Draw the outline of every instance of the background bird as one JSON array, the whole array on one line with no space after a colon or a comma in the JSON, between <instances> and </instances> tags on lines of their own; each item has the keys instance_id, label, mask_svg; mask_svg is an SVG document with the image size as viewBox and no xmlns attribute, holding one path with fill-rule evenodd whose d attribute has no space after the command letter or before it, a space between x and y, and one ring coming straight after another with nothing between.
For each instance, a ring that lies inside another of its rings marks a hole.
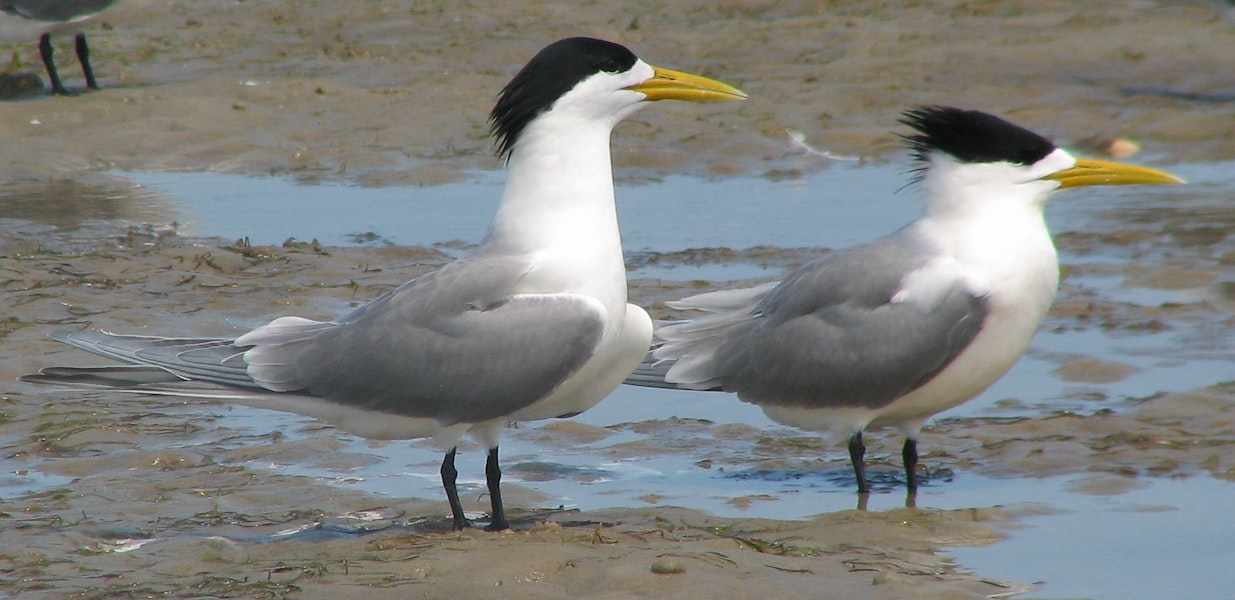
<instances>
[{"instance_id":1,"label":"background bird","mask_svg":"<svg viewBox=\"0 0 1235 600\"><path fill-rule=\"evenodd\" d=\"M500 497L499 432L508 422L571 416L590 408L622 382L647 354L653 326L644 309L626 303L626 279L615 208L609 145L611 131L618 122L653 100L734 100L746 98L738 89L713 80L647 65L622 45L588 38L569 38L542 49L504 88L490 116L500 155L508 159L509 173L502 199L485 238L474 252L439 270L416 279L332 322L319 322L297 317L282 317L234 339L183 339L86 332L53 334L57 340L140 367L48 368L26 381L91 385L138 392L209 397L317 417L362 437L380 439L431 437L446 453L440 470L456 529L468 526L456 489L455 452L459 439L468 433L488 449L486 473L492 509L490 530L509 527Z\"/></svg>"},{"instance_id":2,"label":"background bird","mask_svg":"<svg viewBox=\"0 0 1235 600\"><path fill-rule=\"evenodd\" d=\"M798 269L783 281L754 288L707 293L668 303L671 308L709 313L691 319L657 323L655 348L626 384L734 392L741 400L759 405L772 420L808 430L848 436L850 454L860 494L869 492L864 469L863 429L889 425L907 436L902 452L909 492L916 490L917 438L926 418L974 398L1008 371L1024 352L1054 299L1059 277L1058 257L1042 214L1048 198L1062 188L1096 185L1182 183L1177 177L1155 170L1110 162L1075 158L1040 135L986 113L947 107L924 107L905 112L901 122L916 131L904 138L918 163L913 180L924 192L926 209L921 218L885 238L829 254Z\"/></svg>"},{"instance_id":3,"label":"background bird","mask_svg":"<svg viewBox=\"0 0 1235 600\"><path fill-rule=\"evenodd\" d=\"M63 84L55 65L51 37L75 33L75 50L85 78L87 87L95 90L100 89L89 60L89 49L85 34L79 30L85 23L117 4L121 0L0 0L0 40L25 41L38 37L40 55L48 75L53 94L64 95L72 94Z\"/></svg>"}]
</instances>

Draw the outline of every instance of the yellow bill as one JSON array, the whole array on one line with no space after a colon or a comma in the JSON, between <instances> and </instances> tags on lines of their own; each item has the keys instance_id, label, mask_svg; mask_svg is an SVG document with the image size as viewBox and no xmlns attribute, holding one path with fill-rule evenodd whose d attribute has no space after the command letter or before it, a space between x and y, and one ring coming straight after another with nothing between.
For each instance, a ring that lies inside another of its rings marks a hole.
<instances>
[{"instance_id":1,"label":"yellow bill","mask_svg":"<svg viewBox=\"0 0 1235 600\"><path fill-rule=\"evenodd\" d=\"M1060 184L1060 188L1103 185L1162 184L1173 184L1186 183L1182 179L1168 173L1151 168L1109 161L1079 158L1074 167L1048 175L1044 179L1056 181Z\"/></svg>"},{"instance_id":2,"label":"yellow bill","mask_svg":"<svg viewBox=\"0 0 1235 600\"><path fill-rule=\"evenodd\" d=\"M655 74L653 78L639 84L625 88L645 94L649 101L672 99L688 101L719 101L742 100L748 98L745 93L727 84L701 76L657 67L653 67Z\"/></svg>"}]
</instances>

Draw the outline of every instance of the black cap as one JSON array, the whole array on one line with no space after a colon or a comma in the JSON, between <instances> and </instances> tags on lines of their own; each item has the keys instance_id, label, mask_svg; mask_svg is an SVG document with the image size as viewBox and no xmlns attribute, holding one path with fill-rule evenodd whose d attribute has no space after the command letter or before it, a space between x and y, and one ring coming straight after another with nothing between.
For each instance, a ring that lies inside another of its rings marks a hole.
<instances>
[{"instance_id":1,"label":"black cap","mask_svg":"<svg viewBox=\"0 0 1235 600\"><path fill-rule=\"evenodd\" d=\"M916 130L916 134L903 136L917 160L927 162L931 153L942 152L963 163L982 163L1005 162L1017 165L1030 165L1044 158L1056 149L1055 144L1038 134L995 116L978 111L939 106L917 107L905 112L900 122Z\"/></svg>"},{"instance_id":2,"label":"black cap","mask_svg":"<svg viewBox=\"0 0 1235 600\"><path fill-rule=\"evenodd\" d=\"M630 69L638 59L628 48L615 43L591 38L576 37L557 41L538 52L519 73L506 85L490 115L491 133L496 137L499 157L508 155L525 127L535 118L552 107L558 99L582 81L600 72L619 73Z\"/></svg>"}]
</instances>

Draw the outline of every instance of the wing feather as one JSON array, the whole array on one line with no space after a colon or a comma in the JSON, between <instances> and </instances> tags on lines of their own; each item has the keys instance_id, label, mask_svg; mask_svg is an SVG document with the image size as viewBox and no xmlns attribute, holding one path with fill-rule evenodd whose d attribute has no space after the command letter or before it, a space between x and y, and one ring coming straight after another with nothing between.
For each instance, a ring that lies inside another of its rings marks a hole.
<instances>
[{"instance_id":1,"label":"wing feather","mask_svg":"<svg viewBox=\"0 0 1235 600\"><path fill-rule=\"evenodd\" d=\"M142 369L58 373L77 382L117 387L133 376L127 385L148 390L189 389L227 395L208 385L179 385L176 380L233 386L239 396L289 391L288 398L313 396L343 407L377 411L407 417L432 419L444 426L487 421L509 415L546 397L591 359L602 340L608 319L605 307L593 297L577 294L515 294L527 264L518 258L472 255L406 284L335 321L321 322L286 316L233 340L206 338L167 338L88 332L52 334L59 341L120 361L164 370L169 378ZM42 382L52 379L58 372L44 372Z\"/></svg>"},{"instance_id":2,"label":"wing feather","mask_svg":"<svg viewBox=\"0 0 1235 600\"><path fill-rule=\"evenodd\" d=\"M731 303L715 313L682 322L662 324L656 332L662 343L628 383L647 385L671 384L690 389L721 389L736 393L744 400L763 405L807 407L882 407L926 382L958 356L981 329L989 308L984 294L973 291L961 272L931 263L931 250L903 230L899 234L829 255L807 264L770 290L751 289L745 307ZM913 285L915 293L906 293L906 281ZM726 298L742 298L736 292Z\"/></svg>"},{"instance_id":3,"label":"wing feather","mask_svg":"<svg viewBox=\"0 0 1235 600\"><path fill-rule=\"evenodd\" d=\"M478 422L501 417L544 398L592 357L605 331L606 311L595 298L573 294L513 294L528 266L519 260L474 255L410 282L332 323L290 318L279 319L238 339L238 343L254 345L245 354L251 376L266 388L282 391L304 391L336 403L411 417L433 418L445 425L461 422Z\"/></svg>"}]
</instances>

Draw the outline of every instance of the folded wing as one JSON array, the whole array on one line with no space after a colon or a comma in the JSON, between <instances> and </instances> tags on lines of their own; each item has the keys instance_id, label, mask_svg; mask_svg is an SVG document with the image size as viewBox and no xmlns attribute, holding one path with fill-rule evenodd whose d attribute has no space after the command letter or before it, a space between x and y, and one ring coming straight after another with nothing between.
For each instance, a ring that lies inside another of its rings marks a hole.
<instances>
[{"instance_id":1,"label":"folded wing","mask_svg":"<svg viewBox=\"0 0 1235 600\"><path fill-rule=\"evenodd\" d=\"M434 419L442 425L498 419L545 397L590 359L604 334L606 313L599 300L578 294L517 294L523 264L515 260L485 261L482 256L466 258L408 283L336 321L322 322L293 317L280 318L234 340L113 335L100 332L59 333L57 339L100 355L147 368L108 367L91 372L80 369L46 370L31 380L48 381L60 375L60 382L121 387L125 379L139 391L230 397L221 387L231 387L236 395L269 395L273 392L310 396L340 405L410 417Z\"/></svg>"},{"instance_id":2,"label":"folded wing","mask_svg":"<svg viewBox=\"0 0 1235 600\"><path fill-rule=\"evenodd\" d=\"M679 307L712 310L712 314L684 321L662 324L656 331L661 344L627 383L735 392L744 400L763 405L810 407L881 407L922 385L959 355L980 330L989 309L985 295L974 290L961 271L936 263L907 235L893 236L865 245L837 252L804 266L774 288L749 290L746 305L703 296L681 302ZM729 299L742 297L736 292L727 292Z\"/></svg>"}]
</instances>

